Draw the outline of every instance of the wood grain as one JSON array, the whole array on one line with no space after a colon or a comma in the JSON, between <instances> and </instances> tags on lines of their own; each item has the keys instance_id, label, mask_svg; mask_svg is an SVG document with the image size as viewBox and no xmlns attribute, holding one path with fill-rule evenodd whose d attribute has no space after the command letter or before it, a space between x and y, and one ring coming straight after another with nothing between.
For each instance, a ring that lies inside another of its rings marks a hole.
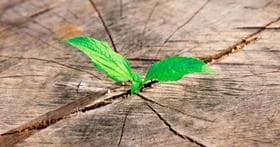
<instances>
[{"instance_id":1,"label":"wood grain","mask_svg":"<svg viewBox=\"0 0 280 147\"><path fill-rule=\"evenodd\" d=\"M96 0L71 0L25 1L16 0L0 2L0 116L0 146L79 146L280 146L280 86L279 78L280 65L279 23L280 1L258 0L237 1L229 0L222 1L216 0L177 0L173 1L165 0L116 0L112 1ZM63 44L63 39L78 35L86 35L108 41L120 53L129 58L132 68L144 75L150 64L166 56L179 55L200 57L218 71L216 75L191 75L175 83L157 83L141 92L139 96L127 96L128 87L124 87L113 82L92 67L88 59L76 49ZM112 94L105 94L109 88Z\"/></svg>"}]
</instances>

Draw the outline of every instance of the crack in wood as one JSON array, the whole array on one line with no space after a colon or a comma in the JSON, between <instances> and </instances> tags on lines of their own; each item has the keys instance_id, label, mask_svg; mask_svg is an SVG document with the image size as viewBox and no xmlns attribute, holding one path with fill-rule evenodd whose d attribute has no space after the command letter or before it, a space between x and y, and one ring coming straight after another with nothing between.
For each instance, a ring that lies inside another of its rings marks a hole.
<instances>
[{"instance_id":1,"label":"crack in wood","mask_svg":"<svg viewBox=\"0 0 280 147\"><path fill-rule=\"evenodd\" d=\"M147 27L147 25L149 22L156 8L159 4L159 1L157 1L155 5L153 7L150 13L149 14L147 19L144 25L143 32L142 30L141 37L140 47L142 50L143 47L144 39Z\"/></svg>"},{"instance_id":2,"label":"crack in wood","mask_svg":"<svg viewBox=\"0 0 280 147\"><path fill-rule=\"evenodd\" d=\"M76 92L79 93L79 89L82 82L81 80L77 85Z\"/></svg>"},{"instance_id":3,"label":"crack in wood","mask_svg":"<svg viewBox=\"0 0 280 147\"><path fill-rule=\"evenodd\" d=\"M271 27L269 27L269 26L274 23L278 22L280 19L280 17L278 17L278 18L270 22L263 26L259 27L257 31L251 34L250 34L234 44L229 47L226 48L221 50L221 51L215 54L210 55L201 57L197 57L202 60L206 63L212 63L216 62L226 56L228 56L233 53L235 53L239 51L245 47L245 46L254 42L260 39L257 35L262 32ZM276 26L274 29L278 29ZM159 50L163 47L162 45ZM157 55L159 52L158 50ZM132 59L134 59L133 57ZM136 57L135 59L137 59ZM156 58L155 60L157 60ZM167 41L168 43L168 40Z\"/></svg>"},{"instance_id":4,"label":"crack in wood","mask_svg":"<svg viewBox=\"0 0 280 147\"><path fill-rule=\"evenodd\" d=\"M14 56L10 56L0 55L0 57L7 58L21 59L26 60L34 60L43 62L56 64L67 68L81 72L86 73L93 76L98 79L101 80L99 77L92 73L88 71L73 67L66 64L62 63L52 60L39 58L31 57L26 57Z\"/></svg>"},{"instance_id":5,"label":"crack in wood","mask_svg":"<svg viewBox=\"0 0 280 147\"><path fill-rule=\"evenodd\" d=\"M158 61L161 59L149 58L127 58L128 60L133 61L144 61L153 62Z\"/></svg>"},{"instance_id":6,"label":"crack in wood","mask_svg":"<svg viewBox=\"0 0 280 147\"><path fill-rule=\"evenodd\" d=\"M55 7L48 7L44 8L34 13L29 16L31 18L37 17L53 9Z\"/></svg>"},{"instance_id":7,"label":"crack in wood","mask_svg":"<svg viewBox=\"0 0 280 147\"><path fill-rule=\"evenodd\" d=\"M163 105L151 99L150 99L147 97L143 95L139 94L136 95L138 96L145 101L155 104L168 109L173 110L179 113L187 116L193 118L204 121L214 123L215 121L216 120L211 120L204 118L188 114L187 114L184 112L175 108L170 107L165 105Z\"/></svg>"},{"instance_id":8,"label":"crack in wood","mask_svg":"<svg viewBox=\"0 0 280 147\"><path fill-rule=\"evenodd\" d=\"M25 34L29 36L35 40L37 40L46 45L53 48L58 50L62 50L62 48L57 47L44 40L33 35L29 32L25 32ZM32 22L43 28L54 34L56 33L54 32L50 29L41 24L36 21L34 21ZM54 38L55 40L61 42L61 40L57 38Z\"/></svg>"},{"instance_id":9,"label":"crack in wood","mask_svg":"<svg viewBox=\"0 0 280 147\"><path fill-rule=\"evenodd\" d=\"M113 48L115 52L119 52L118 51L114 42L111 34L108 27L107 26L104 19L103 18L100 11L98 9L94 1L95 0L89 0L90 3L94 9L96 11L99 18L100 19L103 26L109 38Z\"/></svg>"},{"instance_id":10,"label":"crack in wood","mask_svg":"<svg viewBox=\"0 0 280 147\"><path fill-rule=\"evenodd\" d=\"M70 9L66 9L68 13L69 12L75 19L79 19L80 17Z\"/></svg>"},{"instance_id":11,"label":"crack in wood","mask_svg":"<svg viewBox=\"0 0 280 147\"><path fill-rule=\"evenodd\" d=\"M207 63L211 63L216 62L226 56L228 56L232 53L235 53L239 51L245 47L245 46L254 42L260 39L257 35L265 30L272 24L279 21L280 19L280 17L278 17L278 18L272 21L271 21L265 25L261 27L255 32L247 36L239 41L233 45L224 49L223 49L219 52L215 54L202 57L197 57L199 58L205 62Z\"/></svg>"},{"instance_id":12,"label":"crack in wood","mask_svg":"<svg viewBox=\"0 0 280 147\"><path fill-rule=\"evenodd\" d=\"M159 53L161 50L165 45L172 37L175 33L181 29L193 20L195 17L196 16L201 12L210 1L211 0L206 0L206 2L196 11L195 11L191 17L181 25L176 28L165 40L160 46L160 47L157 52L156 55L157 58L159 54Z\"/></svg>"},{"instance_id":13,"label":"crack in wood","mask_svg":"<svg viewBox=\"0 0 280 147\"><path fill-rule=\"evenodd\" d=\"M240 40L242 41L239 41L233 45L229 47L224 49L217 53L212 55L201 57L197 57L199 58L205 62L206 63L211 63L216 62L226 56L228 56L233 53L235 53L239 51L245 47L247 45L254 42L260 38L258 37L251 37L253 38L249 37L250 38L245 37L247 38Z\"/></svg>"},{"instance_id":14,"label":"crack in wood","mask_svg":"<svg viewBox=\"0 0 280 147\"><path fill-rule=\"evenodd\" d=\"M4 76L0 76L0 79L11 78L15 78L28 77L44 77L44 75L37 75L33 74L35 75L16 75Z\"/></svg>"},{"instance_id":15,"label":"crack in wood","mask_svg":"<svg viewBox=\"0 0 280 147\"><path fill-rule=\"evenodd\" d=\"M16 128L8 131L0 135L0 141L7 142L8 142L10 146L14 145L24 140L35 133L36 132L48 127L54 124L59 121L70 117L75 114L80 112L84 112L88 111L108 105L113 103L117 100L121 100L120 98L124 97L124 96L129 94L129 90L125 92L117 93L110 95L106 97L105 92L100 92L97 96L101 96L101 98L95 99L90 98L90 97L77 100L73 102L63 106L55 110L51 111L36 118L32 120L27 123ZM11 138L16 138L12 141Z\"/></svg>"},{"instance_id":16,"label":"crack in wood","mask_svg":"<svg viewBox=\"0 0 280 147\"><path fill-rule=\"evenodd\" d=\"M103 97L107 95L105 94L108 92L101 92L97 95L98 96L102 97L94 100L89 97L85 99L80 99L58 108L58 109L48 112L30 121L29 122L18 127L8 131L0 135L0 141L6 142L10 145L14 145L24 140L35 133L40 130L48 127L52 125L61 120L71 117L71 116L80 112L85 112L99 108L113 103L117 100L120 100L120 98L125 98L130 94L130 90L127 90L127 91L116 94L110 94L112 95L104 98ZM147 84L143 86L145 87L145 88L151 85ZM11 139L11 138L15 138L16 139Z\"/></svg>"},{"instance_id":17,"label":"crack in wood","mask_svg":"<svg viewBox=\"0 0 280 147\"><path fill-rule=\"evenodd\" d=\"M31 22L32 22L43 28L53 34L55 34L55 32L51 29L44 25L39 22L39 21L32 19ZM31 36L32 36L30 33L28 34ZM39 37L38 40L41 40ZM43 41L42 40L42 42L43 42ZM45 40L45 42L46 42L46 41Z\"/></svg>"},{"instance_id":18,"label":"crack in wood","mask_svg":"<svg viewBox=\"0 0 280 147\"><path fill-rule=\"evenodd\" d=\"M245 46L258 40L260 38L257 35L262 32L268 27L272 24L279 21L280 19L280 17L278 17L278 18L272 21L271 21L265 25L255 32L247 36L243 39L242 39L233 45L224 49L223 49L219 52L215 54L207 56L202 57L198 57L202 60L207 63L214 62L221 59L226 56L231 55L229 54L237 52L239 51L245 47Z\"/></svg>"},{"instance_id":19,"label":"crack in wood","mask_svg":"<svg viewBox=\"0 0 280 147\"><path fill-rule=\"evenodd\" d=\"M189 141L197 145L202 147L206 147L207 146L202 143L196 140L189 136L184 135L179 132L173 128L171 124L165 119L164 118L161 114L157 112L154 108L147 103L145 103L157 116L173 134L185 140L187 139Z\"/></svg>"},{"instance_id":20,"label":"crack in wood","mask_svg":"<svg viewBox=\"0 0 280 147\"><path fill-rule=\"evenodd\" d=\"M11 28L15 28L15 27L17 28L21 26L30 21L37 23L39 23L34 20L34 18L35 18L48 12L54 8L55 8L56 5L51 5L53 6L49 6L45 8L43 8L39 10L38 11L31 14L27 16L21 16L23 15L17 12L18 15L23 17L23 20L25 21L19 20L15 20L17 21L10 23L12 22L3 22L5 23L9 25L9 26L4 29L0 31L0 35L3 32L10 30ZM3 13L1 14L0 13L0 17L1 19L1 15L2 15L5 13Z\"/></svg>"},{"instance_id":21,"label":"crack in wood","mask_svg":"<svg viewBox=\"0 0 280 147\"><path fill-rule=\"evenodd\" d=\"M271 25L271 27L257 26L249 26L245 27L236 27L236 29L267 29L276 30L280 29L280 26L276 26L272 27Z\"/></svg>"},{"instance_id":22,"label":"crack in wood","mask_svg":"<svg viewBox=\"0 0 280 147\"><path fill-rule=\"evenodd\" d=\"M125 128L125 123L126 125L127 118L130 112L131 108L128 108L130 109L126 112L125 117L123 121L123 123L120 137L117 147L121 147L120 146L124 132Z\"/></svg>"},{"instance_id":23,"label":"crack in wood","mask_svg":"<svg viewBox=\"0 0 280 147\"><path fill-rule=\"evenodd\" d=\"M254 36L264 31L264 29L265 31L267 27L274 23L278 22L280 19L280 17L278 17L278 18L272 21L271 21L265 25L263 26L264 27L258 30L254 33L253 33L246 37L247 38L253 37Z\"/></svg>"}]
</instances>

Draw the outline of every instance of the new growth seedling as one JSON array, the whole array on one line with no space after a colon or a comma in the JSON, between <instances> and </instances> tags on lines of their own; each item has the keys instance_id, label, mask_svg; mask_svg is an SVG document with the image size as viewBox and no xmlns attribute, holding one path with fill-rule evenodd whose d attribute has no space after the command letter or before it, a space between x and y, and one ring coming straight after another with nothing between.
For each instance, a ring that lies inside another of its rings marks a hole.
<instances>
[{"instance_id":1,"label":"new growth seedling","mask_svg":"<svg viewBox=\"0 0 280 147\"><path fill-rule=\"evenodd\" d=\"M127 59L113 50L111 48L107 42L99 41L93 38L82 36L75 37L65 40L66 43L71 45L77 48L89 57L92 62L99 71L106 73L108 77L115 81L120 83L129 81L131 83L130 88L130 95L136 94L142 89L144 85L152 81L165 82L172 81L176 81L182 79L185 75L193 73L213 73L214 71L213 69L209 68L207 64L197 58L191 57L185 57L179 56L169 57L162 60L151 65L146 74L144 80L139 73L133 71L130 66Z\"/></svg>"}]
</instances>

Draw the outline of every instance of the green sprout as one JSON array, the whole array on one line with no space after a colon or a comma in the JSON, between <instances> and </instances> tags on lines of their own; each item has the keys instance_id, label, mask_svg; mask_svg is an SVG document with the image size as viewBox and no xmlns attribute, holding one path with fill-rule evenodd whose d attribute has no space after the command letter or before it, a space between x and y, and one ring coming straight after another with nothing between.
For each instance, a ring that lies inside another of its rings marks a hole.
<instances>
[{"instance_id":1,"label":"green sprout","mask_svg":"<svg viewBox=\"0 0 280 147\"><path fill-rule=\"evenodd\" d=\"M77 48L89 57L92 62L99 71L106 73L108 77L115 81L119 83L128 81L131 83L130 88L130 94L133 95L138 93L144 86L146 84L152 81L164 82L173 81L177 81L183 78L185 75L193 73L213 73L214 71L213 69L209 68L207 64L197 58L191 57L185 57L179 56L169 57L162 60L151 65L143 81L139 73L133 71L130 66L127 59L113 50L111 48L107 42L99 41L93 38L82 36L78 36L65 40L66 43L71 45Z\"/></svg>"}]
</instances>

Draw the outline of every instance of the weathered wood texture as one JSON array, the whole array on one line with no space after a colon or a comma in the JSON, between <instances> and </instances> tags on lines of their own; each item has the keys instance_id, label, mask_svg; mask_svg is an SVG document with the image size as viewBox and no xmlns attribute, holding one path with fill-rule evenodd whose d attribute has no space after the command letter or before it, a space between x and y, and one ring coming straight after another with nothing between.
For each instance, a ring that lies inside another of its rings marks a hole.
<instances>
[{"instance_id":1,"label":"weathered wood texture","mask_svg":"<svg viewBox=\"0 0 280 147\"><path fill-rule=\"evenodd\" d=\"M0 146L74 146L280 146L280 42L280 1L276 0L141 0L134 1L130 0L47 0L43 1L31 0L5 0L0 2L0 134ZM129 58L132 67L143 75L151 63L158 59L173 55L188 55L200 57L211 64L217 71L217 75L191 75L176 83L157 83L151 88L147 88L137 96L126 96L127 87L116 84L91 67L88 59L77 50L63 43L62 39L82 34L110 42L121 54ZM112 94L104 94L111 88Z\"/></svg>"}]
</instances>

